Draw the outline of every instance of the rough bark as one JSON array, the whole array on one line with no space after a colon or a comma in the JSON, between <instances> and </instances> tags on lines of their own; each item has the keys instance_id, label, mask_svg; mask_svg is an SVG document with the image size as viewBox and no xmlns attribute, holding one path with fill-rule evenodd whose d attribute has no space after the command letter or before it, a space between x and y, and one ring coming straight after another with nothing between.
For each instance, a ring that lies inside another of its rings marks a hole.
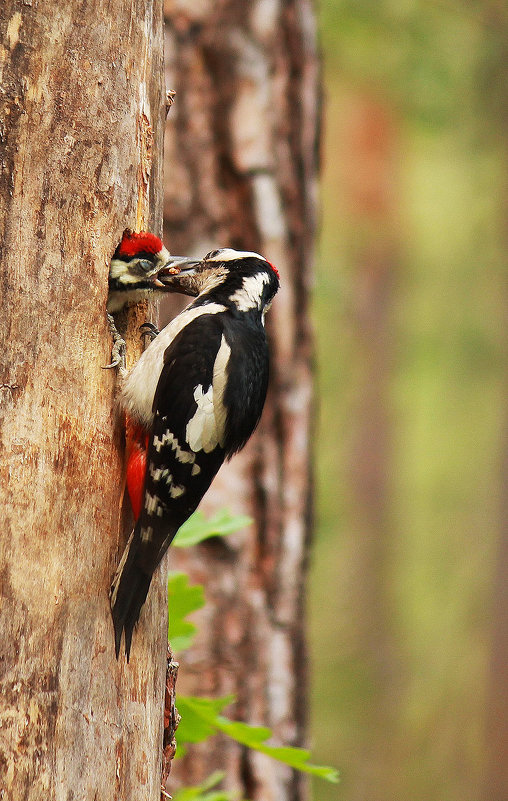
<instances>
[{"instance_id":1,"label":"rough bark","mask_svg":"<svg viewBox=\"0 0 508 801\"><path fill-rule=\"evenodd\" d=\"M176 708L176 683L179 665L173 658L171 649L168 645L167 653L164 716L163 752L162 761L161 788L161 798L171 797L164 789L170 773L171 772L172 762L176 752L176 740L175 736L178 725L180 721L180 716Z\"/></svg>"},{"instance_id":2,"label":"rough bark","mask_svg":"<svg viewBox=\"0 0 508 801\"><path fill-rule=\"evenodd\" d=\"M304 635L304 586L311 515L311 482L309 460L312 401L312 348L308 306L316 216L316 179L319 106L318 67L313 10L309 0L258 0L247 7L241 0L193 2L166 0L167 84L178 92L166 130L165 232L173 253L202 255L216 246L230 246L260 252L280 269L281 288L267 317L272 359L271 385L261 425L245 450L222 469L203 505L207 509L226 507L253 515L255 525L240 534L185 552L171 551L171 567L187 569L195 580L205 584L208 605L201 616L199 641L190 653L180 657L179 691L184 692L237 695L237 702L231 712L237 719L273 727L276 742L299 746L306 741L306 653ZM191 749L174 774L193 784L218 768L227 770L226 785L252 800L275 798L281 801L303 798L306 783L289 769L217 737L206 744Z\"/></svg>"},{"instance_id":3,"label":"rough bark","mask_svg":"<svg viewBox=\"0 0 508 801\"><path fill-rule=\"evenodd\" d=\"M108 262L124 227L160 229L161 203L159 195L164 107L162 79L162 10L159 0L124 0L5 2L0 8L2 80L0 210L2 332L0 376L1 424L0 477L2 532L0 543L0 797L14 801L49 799L159 799L160 789L166 646L166 602L161 577L157 577L135 639L130 663L115 660L108 588L130 523L122 513L122 433L114 412L115 374L101 369L109 360L111 343L105 320Z\"/></svg>"}]
</instances>

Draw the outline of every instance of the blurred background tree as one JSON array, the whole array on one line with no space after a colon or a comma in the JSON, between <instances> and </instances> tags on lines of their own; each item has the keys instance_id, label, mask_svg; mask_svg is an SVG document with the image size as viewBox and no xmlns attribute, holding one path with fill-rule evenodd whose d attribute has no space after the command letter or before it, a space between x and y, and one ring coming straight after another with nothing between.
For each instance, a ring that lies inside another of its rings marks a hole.
<instances>
[{"instance_id":1,"label":"blurred background tree","mask_svg":"<svg viewBox=\"0 0 508 801\"><path fill-rule=\"evenodd\" d=\"M200 254L225 246L262 253L281 271L281 289L266 321L271 352L270 387L262 422L245 449L221 470L201 508L210 511L223 507L252 516L253 526L226 539L216 538L184 552L171 551L171 565L205 586L208 605L196 615L201 623L194 647L180 657L178 694L236 695L233 715L240 720L272 728L277 743L301 747L307 740L307 671L304 603L311 511L310 432L313 408L313 349L309 318L311 274L315 242L317 162L321 94L315 18L311 0L255 0L247 8L243 0L166 0L166 84L177 92L175 105L168 117L165 142L166 174L164 213L165 240L173 253ZM297 801L308 796L305 776L225 737L193 745L171 773L170 793L181 784L199 784L216 769L226 770L225 789L251 801Z\"/></svg>"},{"instance_id":2,"label":"blurred background tree","mask_svg":"<svg viewBox=\"0 0 508 801\"><path fill-rule=\"evenodd\" d=\"M327 91L323 194L323 224L314 311L319 353L321 413L316 448L318 479L318 520L311 593L313 673L313 736L316 756L341 768L343 785L315 787L315 799L357 801L440 797L455 801L467 798L508 799L507 607L507 502L506 337L505 333L508 121L508 11L502 2L421 2L409 0L322 0L320 8Z\"/></svg>"}]
</instances>

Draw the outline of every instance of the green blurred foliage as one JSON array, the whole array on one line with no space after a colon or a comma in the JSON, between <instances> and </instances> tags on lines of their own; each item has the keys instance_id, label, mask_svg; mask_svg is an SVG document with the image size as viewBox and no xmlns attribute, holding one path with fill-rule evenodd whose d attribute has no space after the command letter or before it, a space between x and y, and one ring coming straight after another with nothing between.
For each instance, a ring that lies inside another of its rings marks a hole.
<instances>
[{"instance_id":1,"label":"green blurred foliage","mask_svg":"<svg viewBox=\"0 0 508 801\"><path fill-rule=\"evenodd\" d=\"M213 735L221 732L247 748L260 752L295 769L334 783L339 781L337 772L334 768L316 765L309 762L310 752L305 749L295 747L270 745L267 741L273 737L271 729L228 719L219 713L236 699L233 695L214 699L191 696L177 696L177 705L181 718L177 734L178 749L177 756L182 756L185 752L185 743L199 743Z\"/></svg>"},{"instance_id":2,"label":"green blurred foliage","mask_svg":"<svg viewBox=\"0 0 508 801\"><path fill-rule=\"evenodd\" d=\"M202 585L190 585L187 574L171 570L168 577L168 619L169 623L168 634L172 651L175 655L191 646L197 631L197 625L185 619L187 616L205 605L204 589Z\"/></svg>"},{"instance_id":3,"label":"green blurred foliage","mask_svg":"<svg viewBox=\"0 0 508 801\"><path fill-rule=\"evenodd\" d=\"M318 353L320 417L316 443L318 518L310 601L313 661L313 748L323 762L339 766L344 782L337 788L315 787L315 801L441 798L456 801L479 796L484 765L484 713L489 645L489 618L498 521L506 348L504 321L506 295L505 248L508 116L505 112L508 14L496 4L401 0L321 0L320 12L326 87L322 230L314 306ZM372 576L358 574L358 544L351 484L353 431L358 424L363 354L355 321L357 253L366 232L345 199L343 184L344 130L358 96L375 97L392 109L397 131L394 170L397 213L395 228L398 249L390 311L394 342L385 399L391 434L387 478L389 537L381 579L385 592L387 625L394 644L393 677L397 690L384 713L384 731L372 731L372 709L380 706L374 671L355 599L358 587ZM381 780L377 750L384 736L388 757Z\"/></svg>"},{"instance_id":4,"label":"green blurred foliage","mask_svg":"<svg viewBox=\"0 0 508 801\"><path fill-rule=\"evenodd\" d=\"M233 515L226 509L222 509L210 518L205 518L205 515L199 510L193 513L189 519L181 526L173 542L173 547L175 546L184 548L193 546L213 537L226 536L241 530L252 524L252 518L245 515Z\"/></svg>"},{"instance_id":5,"label":"green blurred foliage","mask_svg":"<svg viewBox=\"0 0 508 801\"><path fill-rule=\"evenodd\" d=\"M353 84L361 82L379 88L390 95L392 102L427 123L441 124L462 115L465 110L464 103L474 103L474 82L486 54L484 43L484 22L481 4L468 3L408 0L325 0L320 4L322 42L328 65L334 72Z\"/></svg>"},{"instance_id":6,"label":"green blurred foliage","mask_svg":"<svg viewBox=\"0 0 508 801\"><path fill-rule=\"evenodd\" d=\"M179 790L172 797L173 801L239 801L227 792L213 789L224 779L225 773L217 771L212 774L202 783L198 786L185 788Z\"/></svg>"},{"instance_id":7,"label":"green blurred foliage","mask_svg":"<svg viewBox=\"0 0 508 801\"><path fill-rule=\"evenodd\" d=\"M214 698L177 695L176 704L181 716L176 737L178 745L176 757L185 756L186 745L200 743L218 733L224 734L246 747L264 754L297 770L333 783L339 782L338 772L332 767L315 765L309 762L310 752L302 748L290 746L277 746L266 742L272 738L271 729L225 718L220 713L236 699L233 695ZM168 578L169 638L173 654L191 648L198 627L186 619L188 615L202 608L205 604L204 587L200 584L190 585L187 574L180 572L170 572ZM192 547L214 536L225 536L251 524L252 520L244 516L236 516L225 510L221 510L212 518L207 518L200 512L195 512L179 532L180 547ZM222 780L223 774L215 772L200 786L181 789L177 795L180 801L195 799L199 801L233 801L232 794L211 790Z\"/></svg>"}]
</instances>

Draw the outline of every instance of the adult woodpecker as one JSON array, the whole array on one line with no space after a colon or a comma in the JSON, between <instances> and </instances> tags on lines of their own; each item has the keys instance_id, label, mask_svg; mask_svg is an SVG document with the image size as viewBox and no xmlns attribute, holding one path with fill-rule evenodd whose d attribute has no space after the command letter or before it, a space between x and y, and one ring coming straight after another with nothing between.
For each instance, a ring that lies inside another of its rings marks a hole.
<instances>
[{"instance_id":1,"label":"adult woodpecker","mask_svg":"<svg viewBox=\"0 0 508 801\"><path fill-rule=\"evenodd\" d=\"M138 446L128 460L127 473L131 475L129 491L132 498L138 497L139 515L112 584L111 601L117 658L124 630L126 655L129 659L133 630L147 595L152 575L180 527L195 510L223 462L245 445L260 419L267 391L269 362L263 318L280 284L277 270L259 254L227 248L213 251L200 260L171 257L157 279L171 289L196 298L156 336L124 380L120 401L129 420L139 429Z\"/></svg>"},{"instance_id":2,"label":"adult woodpecker","mask_svg":"<svg viewBox=\"0 0 508 801\"><path fill-rule=\"evenodd\" d=\"M118 332L112 314L119 311L128 303L135 303L147 298L154 292L170 291L171 287L158 280L159 271L169 262L170 255L160 239L150 232L136 232L126 229L110 263L109 282L109 291L107 305L107 319L113 339L112 362L107 368L118 367L123 371L125 348L125 342Z\"/></svg>"}]
</instances>

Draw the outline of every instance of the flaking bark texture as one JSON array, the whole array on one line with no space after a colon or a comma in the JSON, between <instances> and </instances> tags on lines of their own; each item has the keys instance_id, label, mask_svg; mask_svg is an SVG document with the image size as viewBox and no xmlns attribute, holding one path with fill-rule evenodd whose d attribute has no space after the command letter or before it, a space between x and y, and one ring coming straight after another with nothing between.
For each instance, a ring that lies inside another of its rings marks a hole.
<instances>
[{"instance_id":1,"label":"flaking bark texture","mask_svg":"<svg viewBox=\"0 0 508 801\"><path fill-rule=\"evenodd\" d=\"M171 771L172 761L176 752L176 740L175 736L180 720L180 716L175 704L176 700L176 683L179 665L173 658L171 649L168 645L167 654L164 711L164 725L161 788L161 798L170 797L165 791L165 786Z\"/></svg>"},{"instance_id":2,"label":"flaking bark texture","mask_svg":"<svg viewBox=\"0 0 508 801\"><path fill-rule=\"evenodd\" d=\"M272 363L270 390L260 427L244 451L222 469L203 505L206 511L223 507L253 515L254 526L227 539L208 543L190 551L171 550L171 567L187 569L195 581L204 582L208 604L201 616L198 644L187 654L180 655L179 691L200 694L236 694L237 702L227 713L240 720L272 727L278 744L301 745L306 743L307 700L304 625L304 587L311 515L310 440L312 404L312 348L308 306L316 217L316 184L319 107L319 75L313 7L309 0L258 0L247 5L241 0L192 2L165 0L167 84L177 91L166 129L165 233L173 253L203 255L214 247L228 246L260 252L279 268L282 286L267 317ZM193 784L216 770L227 770L225 785L253 801L297 801L305 796L306 783L301 776L265 757L218 737L191 749L183 761L175 764L169 787L171 793L178 778L185 784Z\"/></svg>"},{"instance_id":3,"label":"flaking bark texture","mask_svg":"<svg viewBox=\"0 0 508 801\"><path fill-rule=\"evenodd\" d=\"M166 602L161 576L156 577L133 647L130 664L115 658L108 589L130 522L122 512L123 441L114 409L116 374L101 369L109 360L111 343L105 320L108 263L124 227L160 229L164 101L162 61L162 10L160 0L18 1L6 0L0 9L1 128L0 215L2 324L0 356L0 484L2 519L0 539L0 796L3 801L159 800L160 791L166 648Z\"/></svg>"}]
</instances>

